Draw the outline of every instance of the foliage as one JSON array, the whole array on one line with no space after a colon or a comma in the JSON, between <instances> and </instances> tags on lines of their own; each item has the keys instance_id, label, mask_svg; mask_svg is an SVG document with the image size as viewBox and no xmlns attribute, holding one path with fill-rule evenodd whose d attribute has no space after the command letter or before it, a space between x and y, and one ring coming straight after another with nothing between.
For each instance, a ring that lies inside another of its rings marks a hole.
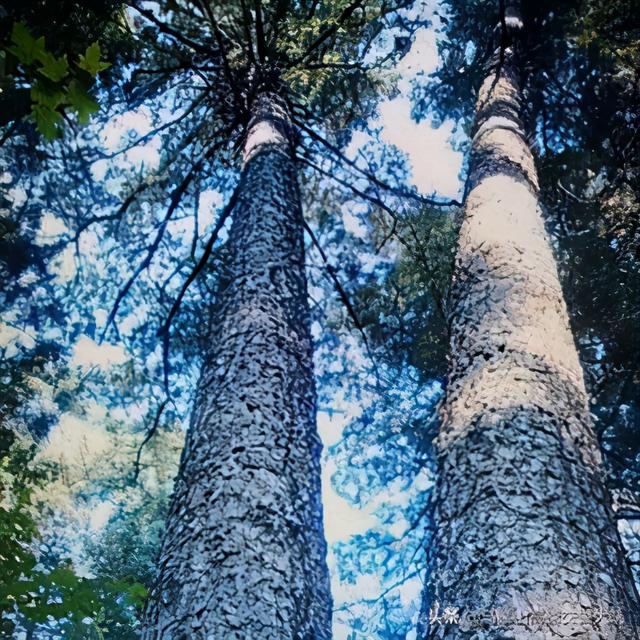
<instances>
[{"instance_id":1,"label":"foliage","mask_svg":"<svg viewBox=\"0 0 640 640\"><path fill-rule=\"evenodd\" d=\"M640 67L640 22L638 22L637 13L640 6L636 0L620 0L609 2L602 0L589 0L583 8L577 26L583 30L578 35L577 41L579 45L584 46L596 45L603 54L616 60L616 64L631 75L636 70Z\"/></svg>"},{"instance_id":2,"label":"foliage","mask_svg":"<svg viewBox=\"0 0 640 640\"><path fill-rule=\"evenodd\" d=\"M14 507L3 512L2 549L15 547L24 564L8 568L9 591L33 586L26 596L38 605L9 613L8 623L85 638L135 638L142 597L151 584L160 532L198 372L224 252L225 229L212 236L222 207L237 183L240 148L256 93L275 90L286 100L298 135L296 148L309 228L309 275L321 407L356 406L341 436L328 453L336 493L372 516L371 528L337 544L332 552L343 583L356 589L377 579L375 596L346 596L335 616L359 638L407 638L412 627L411 581L419 582L430 523L426 515L432 465L430 448L444 376L447 345L446 303L457 227L457 203L425 197L409 186L406 160L378 143L353 153L354 132L376 137L370 120L381 97L395 94L396 64L426 21L403 0L331 1L177 2L131 2L125 19L112 3L23 3L2 28L6 81L29 90L28 100L47 108L41 129L60 136L44 147L23 121L18 128L24 139L9 134L13 125L4 122L0 251L2 255L2 426L12 436L29 433L55 473L36 478L35 445L14 446L6 460ZM640 428L638 340L638 152L637 33L632 2L575 1L559 3L525 2L530 29L525 58L526 119L537 154L549 226L553 236L616 494L634 501L640 484L637 460ZM475 94L491 52L498 2L449 0L440 9L442 67L413 86L416 118L458 121L457 145L466 146ZM66 421L99 449L78 448L76 459L49 457ZM117 364L75 363L77 345L124 354ZM57 125L72 112L86 118L98 103L101 108L83 129ZM197 275L169 326L166 319L190 276ZM107 518L93 529L88 514L109 507ZM206 266L198 266L210 240L215 242ZM346 229L345 218L356 219L357 231ZM47 604L46 589L62 600ZM50 498L40 503L45 482Z\"/></svg>"},{"instance_id":3,"label":"foliage","mask_svg":"<svg viewBox=\"0 0 640 640\"><path fill-rule=\"evenodd\" d=\"M65 114L76 113L79 124L86 124L91 114L100 108L91 93L98 74L112 65L101 60L103 52L96 35L109 44L118 31L116 2L98 2L91 8L76 2L66 1L62 3L47 2L41 3L28 2L4 12L4 22L0 34L0 86L2 93L3 114L0 120L1 124L13 123L14 130L28 113L45 139L51 140L61 135Z\"/></svg>"},{"instance_id":4,"label":"foliage","mask_svg":"<svg viewBox=\"0 0 640 640\"><path fill-rule=\"evenodd\" d=\"M123 367L108 373L95 366L79 366L74 361L74 345L79 339L94 345L95 329L82 320L87 296L73 296L72 287L58 280L65 263L57 258L60 248L52 218L32 194L40 187L42 174L34 176L15 165L5 165L3 180L4 223L5 229L2 289L3 311L0 329L2 403L1 418L3 433L30 446L12 446L2 462L21 473L2 476L13 483L5 493L17 507L3 512L3 531L21 551L15 553L4 538L0 547L12 551L3 570L3 624L15 630L36 633L35 637L133 638L148 586L168 492L167 481L174 474L181 438L166 451L161 445L174 425L163 420L159 427L160 435L140 458L140 479L148 501L132 513L142 489L138 484L130 489L140 437L135 430L145 429L144 420L130 424L109 417L109 410L94 403L100 397L114 412L146 383L143 367ZM122 500L127 507L113 515L105 531L113 531L112 536L96 536L87 523L89 505L104 500ZM126 548L136 554L114 561L125 540L137 546ZM70 424L72 438L65 441L63 424ZM114 444L109 456L103 459L105 442ZM100 556L110 558L110 565L95 562ZM100 449L92 453L83 443ZM86 431L89 419L94 429Z\"/></svg>"},{"instance_id":5,"label":"foliage","mask_svg":"<svg viewBox=\"0 0 640 640\"><path fill-rule=\"evenodd\" d=\"M64 634L68 637L104 637L104 630L128 624L133 610L142 606L146 592L143 586L129 578L122 580L89 579L79 576L68 559L58 559L53 566L49 566L38 545L37 505L35 499L35 490L51 480L51 474L56 470L49 464L36 461L36 446L26 438L22 438L4 427L0 432L2 449L1 470L2 502L0 510L0 613L3 632L7 635L19 629L49 628L52 637Z\"/></svg>"},{"instance_id":6,"label":"foliage","mask_svg":"<svg viewBox=\"0 0 640 640\"><path fill-rule=\"evenodd\" d=\"M394 236L399 247L398 254L381 283L360 290L359 296L364 312L362 319L370 328L369 334L374 343L385 347L384 362L400 371L407 364L421 374L424 381L443 378L445 374L447 340L447 309L448 293L454 258L457 229L454 212L423 208L407 211L395 228ZM375 229L381 243L389 229L383 226Z\"/></svg>"}]
</instances>

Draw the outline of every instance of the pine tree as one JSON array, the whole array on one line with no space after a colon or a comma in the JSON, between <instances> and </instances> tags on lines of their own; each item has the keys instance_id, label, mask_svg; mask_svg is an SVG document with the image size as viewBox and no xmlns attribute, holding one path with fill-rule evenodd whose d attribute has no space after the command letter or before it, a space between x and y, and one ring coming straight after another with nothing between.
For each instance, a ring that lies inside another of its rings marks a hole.
<instances>
[{"instance_id":1,"label":"pine tree","mask_svg":"<svg viewBox=\"0 0 640 640\"><path fill-rule=\"evenodd\" d=\"M430 580L425 591L421 633L427 638L506 637L534 639L556 635L601 638L638 638L638 602L605 487L603 463L590 414L588 398L551 247L542 217L537 171L522 121L521 71L518 59L525 29L517 2L507 2L496 30L500 43L486 73L477 101L466 200L451 294L451 353L447 392L437 444L438 476L435 498L435 538L431 542Z\"/></svg>"},{"instance_id":2,"label":"pine tree","mask_svg":"<svg viewBox=\"0 0 640 640\"><path fill-rule=\"evenodd\" d=\"M305 271L302 214L295 164L292 154L292 129L285 107L274 94L263 93L256 96L244 148L244 166L238 188L217 307L191 425L174 494L161 555L159 582L147 615L145 638L330 638L331 601L322 524L319 459L321 446L315 427L315 393Z\"/></svg>"},{"instance_id":3,"label":"pine tree","mask_svg":"<svg viewBox=\"0 0 640 640\"><path fill-rule=\"evenodd\" d=\"M159 17L139 7L140 14L176 41L175 58L185 61L181 46L199 56L193 67L208 80L204 98L219 128L211 139L203 139L204 153L176 187L168 212L169 217L209 159L232 144L242 147L243 163L239 183L218 222L199 265L186 282L178 301L206 262L228 216L233 220L224 252L200 383L162 548L157 586L152 592L144 626L143 638L330 638L331 603L321 511L319 458L321 449L315 425L315 392L304 258L303 221L298 181L296 124L318 144L330 144L308 126L314 121L346 123L374 104L378 70L361 63L386 18L398 5L364 5L357 0L351 3L294 5L288 3L214 6L207 2L175 5ZM168 332L175 306L163 331Z\"/></svg>"}]
</instances>

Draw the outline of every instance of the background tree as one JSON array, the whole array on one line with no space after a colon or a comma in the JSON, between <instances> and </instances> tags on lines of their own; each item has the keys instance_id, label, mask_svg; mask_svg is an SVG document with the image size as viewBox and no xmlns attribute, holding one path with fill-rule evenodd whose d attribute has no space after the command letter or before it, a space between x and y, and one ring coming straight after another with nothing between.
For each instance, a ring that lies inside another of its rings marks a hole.
<instances>
[{"instance_id":1,"label":"background tree","mask_svg":"<svg viewBox=\"0 0 640 640\"><path fill-rule=\"evenodd\" d=\"M620 189L629 195L637 190L627 182L634 174L636 136L635 105L637 93L629 71L623 73L619 57L596 43L597 31L584 25L599 23L603 34L613 29L620 40L632 48L637 39L633 18L628 20L627 5L611 5L611 12L603 14L599 3L564 3L561 9L550 4L522 4L528 22L525 71L521 87L525 98L522 118L530 134L538 168L546 223L552 238L575 335L585 371L598 433L606 451L611 483L617 497L632 490L633 459L638 443L635 401L629 387L637 377L638 344L629 326L638 310L637 265L617 234L632 238L633 231ZM454 3L446 4L446 33L453 37L440 43L444 63L436 84L415 86L416 115L430 113L432 108L441 118L456 117L463 128L470 127L474 90L482 83L480 72L491 51L476 43L485 42L494 28L485 15L489 3L477 2L461 7Z\"/></svg>"},{"instance_id":2,"label":"background tree","mask_svg":"<svg viewBox=\"0 0 640 640\"><path fill-rule=\"evenodd\" d=\"M627 323L633 322L639 302L634 263L623 256L606 218L607 187L615 189L613 175L623 175L613 168L621 156L611 153L612 136L628 136L619 148L634 148L633 82L621 83L619 60L603 54L602 47L584 43L586 18L593 19L595 5L564 4L561 8L552 4L526 4L528 25L525 73L522 84L525 98L523 116L530 131L540 179L545 218L553 243L590 394L596 429L605 454L609 482L625 542L630 545L630 561L637 562L635 534L635 455L638 445L635 399L631 391L636 377L638 346L635 334ZM415 117L445 120L453 116L460 125L455 141L467 148L465 133L471 125L475 93L493 49L476 43L492 41L496 3L443 3L441 53L444 64L431 81L415 83ZM405 288L393 298L380 281L365 289L368 305L360 307L366 312L375 299L382 313L374 324L389 328L385 336L403 336L406 350L415 355L444 352L444 345L434 328L432 316L408 315L403 308L424 309L427 315L438 298L428 295L429 271L419 254L404 246L402 252L408 273L414 273L422 292L409 299ZM336 452L345 469L335 483L343 488L347 479L361 489L352 500L361 506L367 504L365 489L373 480L362 471L375 466L347 452L385 442L388 446L394 434L386 429L385 411L392 407L382 400L371 416L381 418L364 426L360 420L345 432L349 439ZM370 538L364 543L355 539L345 551L357 574L376 571L372 562L357 562L367 547L371 558L405 542ZM416 451L427 470L433 460L428 447L434 430L431 424L410 446L393 450L408 467ZM612 23L600 23L601 30L615 30L618 42L634 42L634 23L630 13L617 7L607 14ZM422 524L427 548L432 523L423 516ZM396 471L379 466L380 478L392 480ZM390 356L399 361L403 355L377 350L379 362ZM437 372L433 362L425 361L425 371ZM359 300L357 290L351 297L357 309ZM424 561L417 553L411 566ZM632 152L627 157L628 168L634 161ZM419 332L411 336L412 326Z\"/></svg>"},{"instance_id":3,"label":"background tree","mask_svg":"<svg viewBox=\"0 0 640 640\"><path fill-rule=\"evenodd\" d=\"M427 637L459 637L472 632L479 614L489 636L515 634L524 638L562 628L574 634L598 633L621 638L637 636L637 597L605 491L601 458L589 412L589 404L551 249L540 214L537 173L521 122L520 51L525 56L526 28L517 2L503 7L499 44L478 95L465 204L452 290L451 358L442 423L437 441L438 471L435 495L435 534L430 544L431 564L425 600L431 609ZM437 607L459 607L461 623L443 632ZM500 621L491 620L492 610L500 611ZM560 620L564 611L571 611L571 620ZM537 612L545 612L538 621L528 619Z\"/></svg>"}]
</instances>

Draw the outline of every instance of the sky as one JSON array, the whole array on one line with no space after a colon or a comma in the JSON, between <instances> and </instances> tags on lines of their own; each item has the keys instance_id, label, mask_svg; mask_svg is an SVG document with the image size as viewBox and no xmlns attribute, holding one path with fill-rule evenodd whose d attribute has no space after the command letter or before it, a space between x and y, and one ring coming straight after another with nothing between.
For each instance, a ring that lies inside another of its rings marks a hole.
<instances>
[{"instance_id":1,"label":"sky","mask_svg":"<svg viewBox=\"0 0 640 640\"><path fill-rule=\"evenodd\" d=\"M401 75L399 95L380 104L378 117L369 124L371 129L380 128L380 137L383 142L395 146L405 154L411 171L410 181L422 194L453 198L460 195L462 184L460 174L462 169L463 155L452 148L453 122L448 120L439 128L433 127L428 118L418 124L411 117L411 80L419 74L430 74L438 68L437 35L438 19L432 15L439 3L430 1L422 5L423 16L433 19L431 28L423 28L416 33L411 48L396 69ZM395 501L398 505L405 503L408 498L406 491L380 496L362 509L354 507L337 493L332 485L331 477L336 470L334 461L325 454L323 466L323 498L325 534L329 545L347 541L351 536L364 532L378 524L374 512L383 499ZM383 589L375 574L364 576L353 585L342 584L337 575L335 555L330 551L329 562L332 579L332 592L336 609L346 602L379 596ZM325 449L338 441L345 426L362 411L364 405L336 400L331 412L319 411L318 427ZM419 576L402 585L401 597L408 610L413 611L419 602L422 582ZM339 616L334 616L334 640L354 640L351 627L341 622ZM369 134L357 131L347 151L349 156L355 159L359 148L370 140ZM352 232L359 233L357 225L352 223ZM347 219L344 227L351 228Z\"/></svg>"},{"instance_id":2,"label":"sky","mask_svg":"<svg viewBox=\"0 0 640 640\"><path fill-rule=\"evenodd\" d=\"M424 28L417 32L409 52L395 69L401 74L400 95L390 100L385 101L379 106L380 115L378 120L372 124L382 127L382 140L395 146L406 154L412 170L411 181L423 194L437 193L441 196L452 198L460 194L461 187L460 172L462 168L463 157L461 153L453 149L450 140L453 134L454 121L447 121L439 128L432 127L428 118L419 124L410 118L411 104L410 98L411 80L419 74L427 75L434 72L439 66L437 39L438 18L432 15L438 3L428 2L424 7L424 13L432 19L434 25L430 28Z\"/></svg>"}]
</instances>

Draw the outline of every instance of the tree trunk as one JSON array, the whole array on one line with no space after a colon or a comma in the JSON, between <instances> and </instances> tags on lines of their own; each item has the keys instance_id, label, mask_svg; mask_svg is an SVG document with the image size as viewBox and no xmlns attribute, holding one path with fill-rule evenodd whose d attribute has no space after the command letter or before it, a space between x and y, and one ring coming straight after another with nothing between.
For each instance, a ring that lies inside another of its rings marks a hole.
<instances>
[{"instance_id":1,"label":"tree trunk","mask_svg":"<svg viewBox=\"0 0 640 640\"><path fill-rule=\"evenodd\" d=\"M602 461L589 410L587 394L550 243L543 224L534 160L519 117L522 99L515 44L523 23L513 1L501 22L502 46L479 93L465 206L452 289L452 332L449 377L441 430L437 440L438 474L434 495L435 531L429 550L429 574L420 621L419 638L548 640L561 638L609 640L639 638L637 597L605 488Z\"/></svg>"},{"instance_id":2,"label":"tree trunk","mask_svg":"<svg viewBox=\"0 0 640 640\"><path fill-rule=\"evenodd\" d=\"M168 519L160 560L158 585L149 603L143 636L146 640L329 639L331 604L322 521L320 486L320 444L315 425L316 404L304 258L302 215L288 116L275 97L264 93L257 99L244 150L245 162L228 242L228 258L219 291L218 306L194 410Z\"/></svg>"}]
</instances>

